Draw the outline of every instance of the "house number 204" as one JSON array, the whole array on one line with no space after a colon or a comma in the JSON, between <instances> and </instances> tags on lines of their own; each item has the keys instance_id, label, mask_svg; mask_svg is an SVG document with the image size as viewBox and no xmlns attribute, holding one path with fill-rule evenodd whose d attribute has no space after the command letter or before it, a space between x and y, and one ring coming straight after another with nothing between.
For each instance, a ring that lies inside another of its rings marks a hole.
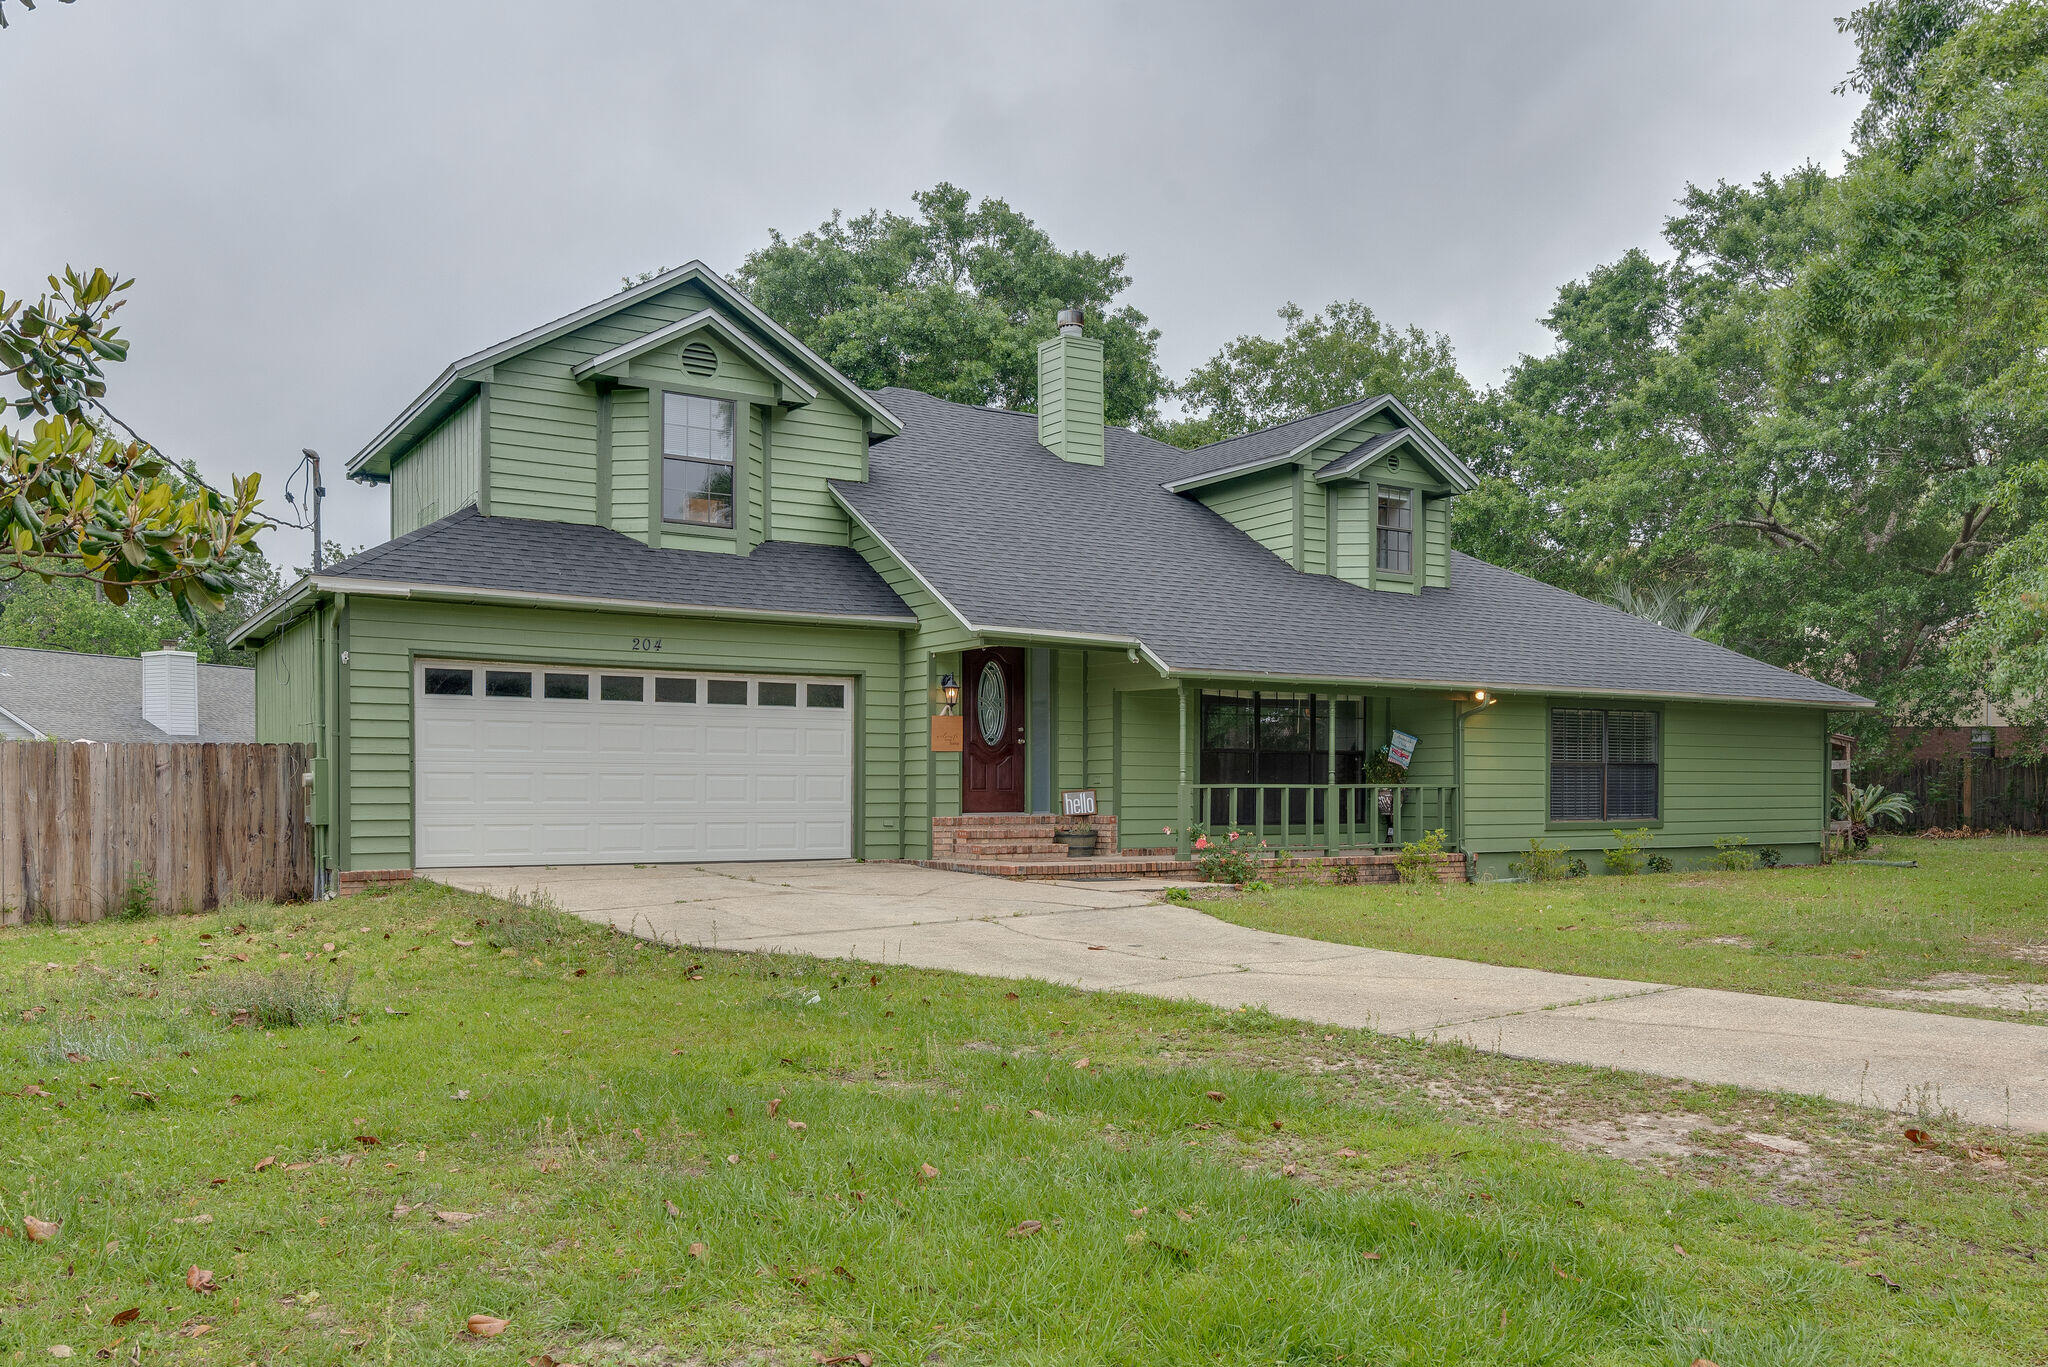
<instances>
[{"instance_id":1,"label":"house number 204","mask_svg":"<svg viewBox=\"0 0 2048 1367\"><path fill-rule=\"evenodd\" d=\"M663 638L635 637L632 640L632 650L638 652L660 652L663 648Z\"/></svg>"}]
</instances>

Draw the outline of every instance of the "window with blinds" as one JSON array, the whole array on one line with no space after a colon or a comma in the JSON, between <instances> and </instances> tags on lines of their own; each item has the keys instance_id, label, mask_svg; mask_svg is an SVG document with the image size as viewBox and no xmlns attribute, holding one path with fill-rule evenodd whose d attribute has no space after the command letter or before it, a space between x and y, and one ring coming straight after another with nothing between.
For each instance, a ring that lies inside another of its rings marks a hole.
<instances>
[{"instance_id":1,"label":"window with blinds","mask_svg":"<svg viewBox=\"0 0 2048 1367\"><path fill-rule=\"evenodd\" d=\"M1604 821L1653 820L1659 818L1659 716L1656 712L1574 708L1553 708L1550 727L1550 821Z\"/></svg>"}]
</instances>

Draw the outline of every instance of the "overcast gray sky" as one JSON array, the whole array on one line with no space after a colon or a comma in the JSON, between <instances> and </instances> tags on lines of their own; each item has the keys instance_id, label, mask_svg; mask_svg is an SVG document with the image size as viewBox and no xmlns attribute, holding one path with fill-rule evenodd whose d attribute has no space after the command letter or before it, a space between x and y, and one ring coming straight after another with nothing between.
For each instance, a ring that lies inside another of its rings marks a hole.
<instances>
[{"instance_id":1,"label":"overcast gray sky","mask_svg":"<svg viewBox=\"0 0 2048 1367\"><path fill-rule=\"evenodd\" d=\"M115 408L174 456L195 456L210 475L261 469L271 496L305 445L329 457L329 534L351 547L385 538L386 493L343 480L339 467L450 360L614 291L622 274L697 258L727 271L772 228L801 232L837 208L908 207L911 192L942 179L1008 199L1066 247L1128 253L1134 301L1163 330L1162 361L1176 379L1242 331L1271 331L1277 306L1358 297L1389 321L1448 332L1470 379L1483 385L1548 338L1538 322L1560 284L1656 235L1683 185L1839 160L1856 106L1830 92L1854 56L1831 22L1849 0L1575 3L715 5L514 0L80 0L44 3L0 32L0 90L8 93L8 208L0 238L0 289L20 294L65 263L105 265L139 279L123 317L134 351L112 380ZM283 565L306 564L305 533L268 538Z\"/></svg>"}]
</instances>

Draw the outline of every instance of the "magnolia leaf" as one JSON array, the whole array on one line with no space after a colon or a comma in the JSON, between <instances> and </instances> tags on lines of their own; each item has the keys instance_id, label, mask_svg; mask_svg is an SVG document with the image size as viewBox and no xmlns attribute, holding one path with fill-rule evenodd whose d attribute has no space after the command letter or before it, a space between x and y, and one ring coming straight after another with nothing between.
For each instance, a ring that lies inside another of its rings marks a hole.
<instances>
[{"instance_id":1,"label":"magnolia leaf","mask_svg":"<svg viewBox=\"0 0 2048 1367\"><path fill-rule=\"evenodd\" d=\"M494 1337L503 1334L509 1326L509 1320L484 1314L472 1314L466 1320L465 1329L470 1335L478 1337Z\"/></svg>"}]
</instances>

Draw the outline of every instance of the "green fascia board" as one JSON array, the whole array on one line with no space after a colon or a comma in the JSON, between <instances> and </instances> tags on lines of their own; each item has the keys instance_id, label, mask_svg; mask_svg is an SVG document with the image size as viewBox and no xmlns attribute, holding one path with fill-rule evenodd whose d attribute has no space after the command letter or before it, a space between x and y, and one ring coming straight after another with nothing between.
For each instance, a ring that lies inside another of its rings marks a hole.
<instances>
[{"instance_id":1,"label":"green fascia board","mask_svg":"<svg viewBox=\"0 0 2048 1367\"><path fill-rule=\"evenodd\" d=\"M710 331L776 379L783 390L783 403L799 407L816 399L819 391L744 333L730 324L716 310L706 309L594 357L572 368L571 374L580 381L606 376L616 379L628 379L627 367L635 358L701 331Z\"/></svg>"},{"instance_id":2,"label":"green fascia board","mask_svg":"<svg viewBox=\"0 0 2048 1367\"><path fill-rule=\"evenodd\" d=\"M452 363L384 429L348 462L346 474L374 479L388 477L390 461L455 406L446 393L457 385L488 379L489 368L497 362L530 350L678 286L696 283L798 359L838 395L869 418L877 430L889 436L902 432L901 420L748 300L745 295L700 261L693 261Z\"/></svg>"},{"instance_id":3,"label":"green fascia board","mask_svg":"<svg viewBox=\"0 0 2048 1367\"><path fill-rule=\"evenodd\" d=\"M1477 488L1478 476L1430 431L1405 405L1391 395L1381 395L1360 410L1319 429L1289 451L1215 471L1188 476L1161 486L1171 492L1184 492L1281 465L1297 462L1320 446L1384 411L1392 411L1415 437L1448 479L1462 493Z\"/></svg>"}]
</instances>

